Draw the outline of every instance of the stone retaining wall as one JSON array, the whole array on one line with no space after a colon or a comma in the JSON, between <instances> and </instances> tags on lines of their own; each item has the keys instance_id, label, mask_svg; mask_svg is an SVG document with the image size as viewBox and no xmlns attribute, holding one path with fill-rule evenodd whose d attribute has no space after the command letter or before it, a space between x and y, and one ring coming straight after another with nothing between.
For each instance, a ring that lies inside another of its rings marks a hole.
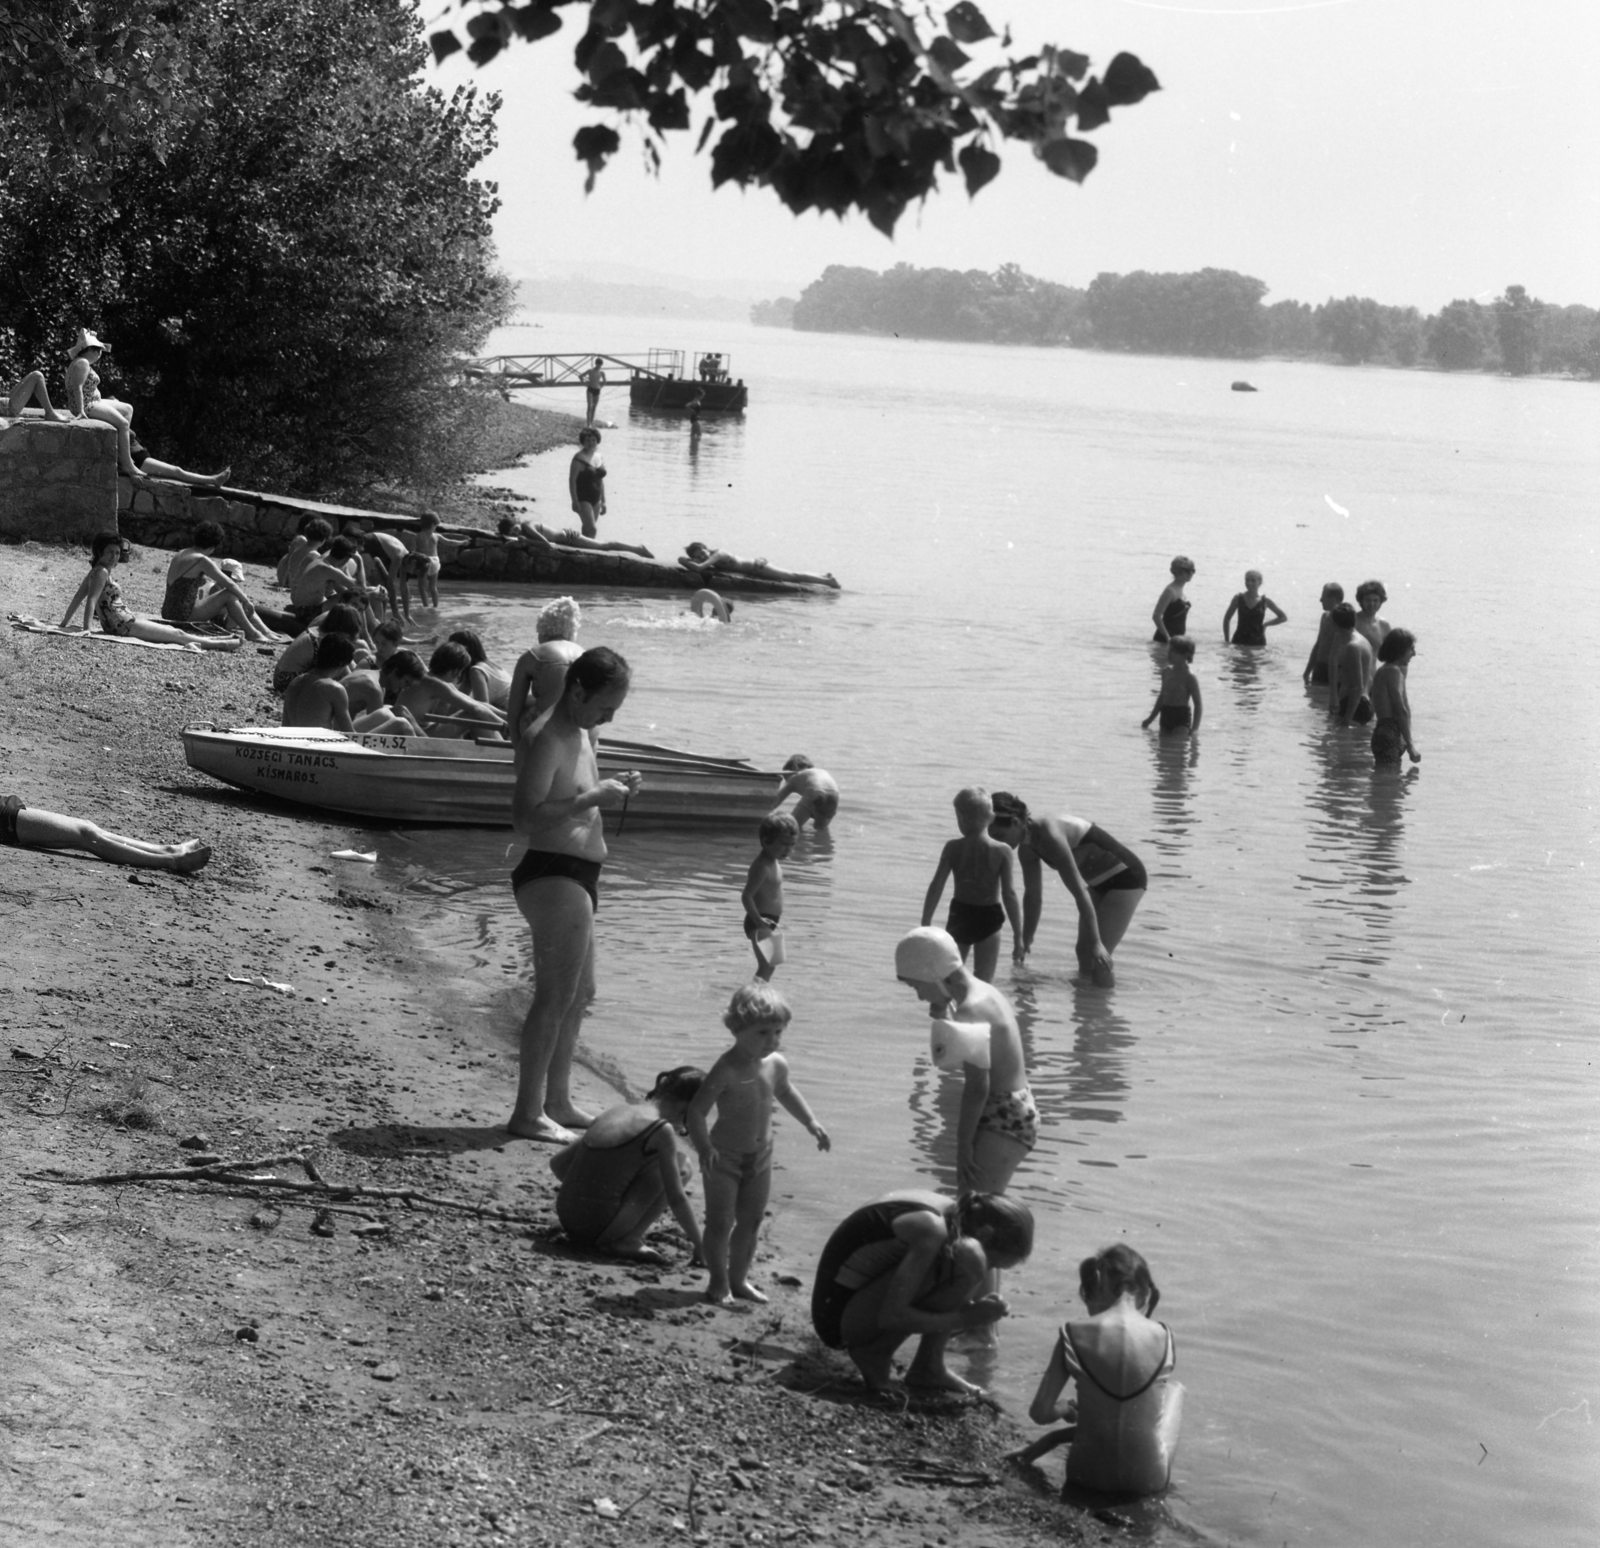
<instances>
[{"instance_id":1,"label":"stone retaining wall","mask_svg":"<svg viewBox=\"0 0 1600 1548\"><path fill-rule=\"evenodd\" d=\"M173 550L187 545L197 522L210 519L225 532L218 556L275 564L286 550L304 514L322 516L338 532L352 529L415 533L417 518L229 488L216 491L154 480L118 479L121 529L133 542ZM469 527L445 525L439 529L442 579L533 584L548 587L596 586L617 589L657 589L691 593L703 584L675 565L619 553L548 551ZM718 575L712 583L721 592L790 594L813 589L751 577Z\"/></svg>"},{"instance_id":2,"label":"stone retaining wall","mask_svg":"<svg viewBox=\"0 0 1600 1548\"><path fill-rule=\"evenodd\" d=\"M0 417L0 539L12 541L81 542L100 530L118 530L118 491L116 433L109 424L87 420L51 422L31 413L15 419Z\"/></svg>"}]
</instances>

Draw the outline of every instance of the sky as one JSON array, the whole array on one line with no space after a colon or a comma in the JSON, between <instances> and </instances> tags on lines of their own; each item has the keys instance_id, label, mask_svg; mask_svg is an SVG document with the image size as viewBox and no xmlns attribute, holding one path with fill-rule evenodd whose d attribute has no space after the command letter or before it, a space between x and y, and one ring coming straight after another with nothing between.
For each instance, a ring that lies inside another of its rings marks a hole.
<instances>
[{"instance_id":1,"label":"sky","mask_svg":"<svg viewBox=\"0 0 1600 1548\"><path fill-rule=\"evenodd\" d=\"M710 99L694 105L692 132L668 136L660 177L645 171L640 130L624 131L623 148L586 197L571 135L593 117L572 100L578 5L560 34L535 45L517 45L480 70L457 57L429 75L446 88L465 82L501 93L500 148L480 171L501 188L496 230L504 268L524 277L547 265L625 264L657 272L757 283L763 293L796 295L830 264L994 269L1011 261L1037 277L1083 286L1101 271L1235 269L1265 281L1269 301L1359 295L1430 311L1459 296L1488 300L1513 283L1552 303L1600 306L1600 4L1582 0L979 0L992 26L1010 25L1017 55L1048 41L1089 54L1097 70L1121 49L1133 52L1157 73L1164 89L1092 133L1100 164L1082 186L1052 176L1025 146L1001 145L1002 175L970 201L958 176L904 216L892 242L861 217L794 216L767 190L711 189L708 154L693 154Z\"/></svg>"}]
</instances>

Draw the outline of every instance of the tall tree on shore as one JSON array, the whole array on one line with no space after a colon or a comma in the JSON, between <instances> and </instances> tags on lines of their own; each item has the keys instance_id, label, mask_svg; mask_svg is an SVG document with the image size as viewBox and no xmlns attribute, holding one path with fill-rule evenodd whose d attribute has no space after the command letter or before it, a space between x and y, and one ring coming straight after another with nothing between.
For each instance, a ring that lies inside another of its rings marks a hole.
<instances>
[{"instance_id":1,"label":"tall tree on shore","mask_svg":"<svg viewBox=\"0 0 1600 1548\"><path fill-rule=\"evenodd\" d=\"M1482 306L1475 301L1458 299L1449 303L1427 323L1426 350L1440 367L1446 370L1472 369L1482 365L1490 349L1490 325Z\"/></svg>"},{"instance_id":2,"label":"tall tree on shore","mask_svg":"<svg viewBox=\"0 0 1600 1548\"><path fill-rule=\"evenodd\" d=\"M74 175L41 159L13 159L0 189L0 367L58 362L75 326L92 325L114 345L106 367L138 408L138 427L165 455L194 466L230 461L243 476L311 490L350 489L377 478L447 478L458 464L465 406L449 385L458 355L475 350L504 309L508 290L495 270L490 232L495 190L471 174L494 144L494 103L463 89L448 97L419 83L427 56L408 0L192 0L168 11L184 69L178 104L160 149L134 132L115 148L110 189L95 197L106 163L81 162Z\"/></svg>"},{"instance_id":3,"label":"tall tree on shore","mask_svg":"<svg viewBox=\"0 0 1600 1548\"><path fill-rule=\"evenodd\" d=\"M1522 285L1511 285L1494 304L1495 322L1502 363L1505 371L1514 375L1530 374L1537 369L1539 356L1540 316L1543 310L1542 303L1532 299Z\"/></svg>"}]
</instances>

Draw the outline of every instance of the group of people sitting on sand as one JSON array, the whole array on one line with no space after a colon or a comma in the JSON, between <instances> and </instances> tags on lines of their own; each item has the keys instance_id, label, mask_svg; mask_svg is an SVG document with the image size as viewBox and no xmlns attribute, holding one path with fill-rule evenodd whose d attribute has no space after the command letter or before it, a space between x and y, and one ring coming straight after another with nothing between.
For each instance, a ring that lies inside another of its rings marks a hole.
<instances>
[{"instance_id":1,"label":"group of people sitting on sand","mask_svg":"<svg viewBox=\"0 0 1600 1548\"><path fill-rule=\"evenodd\" d=\"M1346 602L1343 585L1333 581L1322 587L1319 629L1302 674L1307 685L1328 687L1328 712L1343 726L1372 724L1370 750L1377 767L1398 766L1404 757L1421 762L1412 737L1407 672L1417 653L1415 634L1377 617L1388 596L1382 581L1368 579L1355 588L1355 607ZM1162 732L1200 728L1202 693L1192 669L1195 647L1185 628L1190 605L1184 589L1195 573L1194 562L1182 554L1171 561L1171 582L1161 591L1152 614L1155 642L1167 647L1161 685L1145 727L1159 718ZM1267 629L1287 622L1287 614L1262 592L1263 574L1254 568L1245 573L1245 589L1233 596L1221 624L1224 643L1248 647L1265 646Z\"/></svg>"}]
</instances>

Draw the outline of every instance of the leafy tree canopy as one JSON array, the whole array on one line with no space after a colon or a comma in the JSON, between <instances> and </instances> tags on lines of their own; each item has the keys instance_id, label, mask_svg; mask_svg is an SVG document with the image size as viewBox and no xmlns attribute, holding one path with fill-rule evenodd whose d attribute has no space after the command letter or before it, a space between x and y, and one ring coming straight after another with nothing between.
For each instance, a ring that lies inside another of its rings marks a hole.
<instances>
[{"instance_id":1,"label":"leafy tree canopy","mask_svg":"<svg viewBox=\"0 0 1600 1548\"><path fill-rule=\"evenodd\" d=\"M588 186L621 144L616 120L642 120L653 165L667 133L691 128L690 100L710 91L712 111L700 129L697 150L711 143L712 183L769 186L792 211L862 212L887 235L906 208L936 189L939 173L959 170L973 195L1000 172L999 141L1021 141L1057 175L1079 182L1096 166L1097 147L1076 136L1106 124L1114 107L1137 103L1160 85L1136 55L1117 53L1101 75L1091 75L1087 56L1058 46L1012 59L1010 33L998 34L972 0L959 0L940 16L931 6L898 0L591 0L573 59L582 80L575 95L606 116L575 135L574 150L588 168ZM460 0L475 12L459 32L452 26L433 32L430 41L439 60L462 49L481 66L514 42L545 39L563 27L562 11L581 0Z\"/></svg>"}]
</instances>

